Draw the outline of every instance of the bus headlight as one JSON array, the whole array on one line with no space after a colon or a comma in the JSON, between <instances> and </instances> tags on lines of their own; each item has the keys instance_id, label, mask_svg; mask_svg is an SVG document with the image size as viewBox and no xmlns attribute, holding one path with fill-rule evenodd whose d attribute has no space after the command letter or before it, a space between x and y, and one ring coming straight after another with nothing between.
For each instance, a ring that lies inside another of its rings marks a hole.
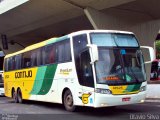
<instances>
[{"instance_id":1,"label":"bus headlight","mask_svg":"<svg viewBox=\"0 0 160 120\"><path fill-rule=\"evenodd\" d=\"M140 88L140 92L146 91L146 86L143 86Z\"/></svg>"},{"instance_id":2,"label":"bus headlight","mask_svg":"<svg viewBox=\"0 0 160 120\"><path fill-rule=\"evenodd\" d=\"M107 94L112 94L111 90L107 89L97 88L95 90L96 93Z\"/></svg>"}]
</instances>

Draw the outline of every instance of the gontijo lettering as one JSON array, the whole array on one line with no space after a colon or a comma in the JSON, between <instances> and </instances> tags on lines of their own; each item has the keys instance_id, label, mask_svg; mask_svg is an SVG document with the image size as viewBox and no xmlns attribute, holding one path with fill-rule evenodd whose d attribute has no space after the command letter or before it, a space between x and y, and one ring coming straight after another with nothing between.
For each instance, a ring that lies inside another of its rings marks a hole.
<instances>
[{"instance_id":1,"label":"gontijo lettering","mask_svg":"<svg viewBox=\"0 0 160 120\"><path fill-rule=\"evenodd\" d=\"M30 69L29 71L25 71L15 72L15 78L25 78L32 77L32 71Z\"/></svg>"}]
</instances>

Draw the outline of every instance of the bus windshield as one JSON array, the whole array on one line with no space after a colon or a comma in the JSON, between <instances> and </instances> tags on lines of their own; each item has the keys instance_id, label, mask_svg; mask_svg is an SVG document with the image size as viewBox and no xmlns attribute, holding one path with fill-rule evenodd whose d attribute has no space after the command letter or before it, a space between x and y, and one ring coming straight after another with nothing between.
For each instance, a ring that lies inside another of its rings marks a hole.
<instances>
[{"instance_id":1,"label":"bus windshield","mask_svg":"<svg viewBox=\"0 0 160 120\"><path fill-rule=\"evenodd\" d=\"M103 47L101 46L115 47L119 46L120 47L137 47L139 46L137 41L134 35L133 34L129 34L113 33L91 33L91 40L92 44L97 44L95 45L99 46Z\"/></svg>"},{"instance_id":2,"label":"bus windshield","mask_svg":"<svg viewBox=\"0 0 160 120\"><path fill-rule=\"evenodd\" d=\"M127 84L138 83L146 81L146 74L144 66L144 62L141 50L138 47L138 43L135 38L132 37L134 36L130 36L131 39L130 40L128 34L126 39L125 40L125 35L122 36L124 37L120 37L120 40L119 40L117 36L117 40L111 40L110 38L109 46L106 42L106 47L103 43L102 47L99 42L97 42L99 54L99 61L95 62L95 67L97 79L97 83L100 84L116 85L119 84ZM92 43L96 44L95 43L94 38L93 36L91 37ZM110 43L112 43L113 46L115 46L115 47L111 47ZM117 47L119 46L126 46L124 47ZM107 37L105 41L109 40L107 39ZM123 43L123 39L122 38L124 38L124 42ZM99 34L95 35L98 36L98 35ZM132 47L129 46L132 45ZM109 36L111 35L110 33Z\"/></svg>"}]
</instances>

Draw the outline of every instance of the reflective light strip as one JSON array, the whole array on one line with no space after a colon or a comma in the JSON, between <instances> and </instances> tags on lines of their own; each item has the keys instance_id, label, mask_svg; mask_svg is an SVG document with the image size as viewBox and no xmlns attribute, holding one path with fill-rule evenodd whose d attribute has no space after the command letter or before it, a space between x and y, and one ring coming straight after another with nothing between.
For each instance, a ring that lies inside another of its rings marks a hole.
<instances>
[{"instance_id":1,"label":"reflective light strip","mask_svg":"<svg viewBox=\"0 0 160 120\"><path fill-rule=\"evenodd\" d=\"M2 14L20 5L25 4L23 3L30 1L28 0L4 0L0 2L0 14Z\"/></svg>"}]
</instances>

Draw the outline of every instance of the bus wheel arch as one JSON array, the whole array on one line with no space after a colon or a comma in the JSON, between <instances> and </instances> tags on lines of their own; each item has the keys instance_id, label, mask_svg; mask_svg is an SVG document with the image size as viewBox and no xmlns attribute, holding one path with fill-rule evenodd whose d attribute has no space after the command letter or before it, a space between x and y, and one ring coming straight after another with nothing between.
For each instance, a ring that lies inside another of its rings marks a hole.
<instances>
[{"instance_id":1,"label":"bus wheel arch","mask_svg":"<svg viewBox=\"0 0 160 120\"><path fill-rule=\"evenodd\" d=\"M75 111L76 107L74 104L73 96L71 90L69 88L65 88L62 93L62 101L64 106L66 110L71 112Z\"/></svg>"},{"instance_id":2,"label":"bus wheel arch","mask_svg":"<svg viewBox=\"0 0 160 120\"><path fill-rule=\"evenodd\" d=\"M17 91L17 99L19 103L22 103L23 101L22 93L20 88L18 86Z\"/></svg>"}]
</instances>

